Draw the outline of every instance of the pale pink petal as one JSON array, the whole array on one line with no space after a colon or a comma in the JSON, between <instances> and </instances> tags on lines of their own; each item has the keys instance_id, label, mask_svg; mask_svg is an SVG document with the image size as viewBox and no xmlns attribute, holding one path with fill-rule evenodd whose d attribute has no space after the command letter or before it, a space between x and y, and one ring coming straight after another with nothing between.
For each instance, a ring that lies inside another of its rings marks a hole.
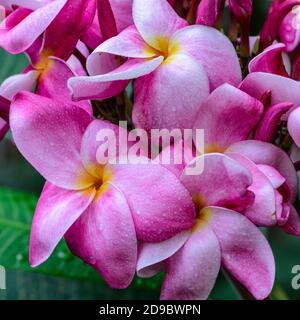
<instances>
[{"instance_id":1,"label":"pale pink petal","mask_svg":"<svg viewBox=\"0 0 300 320\"><path fill-rule=\"evenodd\" d=\"M187 27L176 32L170 41L169 50L171 52L177 48L183 53L188 54L197 60L204 68L209 78L211 91L226 82L236 87L242 80L240 64L235 50L232 44L226 36L214 28L198 25L197 25Z\"/></svg>"},{"instance_id":2,"label":"pale pink petal","mask_svg":"<svg viewBox=\"0 0 300 320\"><path fill-rule=\"evenodd\" d=\"M45 71L41 73L36 90L36 93L42 96L61 101L70 103L72 101L71 94L67 85L69 79L75 76L73 72L66 63L66 62L58 58L54 57L49 57L49 63L48 67ZM81 101L73 104L80 107L92 115L92 107L89 101Z\"/></svg>"},{"instance_id":3,"label":"pale pink petal","mask_svg":"<svg viewBox=\"0 0 300 320\"><path fill-rule=\"evenodd\" d=\"M284 184L285 180L285 179L275 168L268 165L260 164L256 166L259 168L259 169L270 181L271 182L274 189L277 189Z\"/></svg>"},{"instance_id":4,"label":"pale pink petal","mask_svg":"<svg viewBox=\"0 0 300 320\"><path fill-rule=\"evenodd\" d=\"M136 127L148 130L153 129L191 129L201 103L205 100L209 93L209 86L207 76L203 68L196 60L185 54L177 54L170 57L156 70L151 74L135 81L134 90L135 98L133 112L133 120Z\"/></svg>"},{"instance_id":5,"label":"pale pink petal","mask_svg":"<svg viewBox=\"0 0 300 320\"><path fill-rule=\"evenodd\" d=\"M11 14L1 26L0 31L0 47L13 54L21 53L30 47L33 43L45 30L59 13L64 6L68 0L57 0L43 6L32 12L28 11L26 16L22 19L17 11L20 10L28 10L26 9L19 9Z\"/></svg>"},{"instance_id":6,"label":"pale pink petal","mask_svg":"<svg viewBox=\"0 0 300 320\"><path fill-rule=\"evenodd\" d=\"M181 179L182 182L190 192L198 206L201 208L212 205L228 207L232 209L243 210L249 207L254 202L253 193L247 190L252 183L252 178L250 172L238 162L222 154L212 153L210 154L206 154L197 158L190 163L183 173ZM203 161L203 172L196 175L191 175L188 173L187 168L193 168L197 162Z\"/></svg>"},{"instance_id":7,"label":"pale pink petal","mask_svg":"<svg viewBox=\"0 0 300 320\"><path fill-rule=\"evenodd\" d=\"M282 42L285 43L287 52L290 52L296 49L296 48L300 42L300 30L299 25L300 13L299 6L286 15L286 16L282 21L279 28L279 35Z\"/></svg>"},{"instance_id":8,"label":"pale pink petal","mask_svg":"<svg viewBox=\"0 0 300 320\"><path fill-rule=\"evenodd\" d=\"M163 266L162 262L170 257L176 253L185 243L188 239L192 231L188 230L189 231L184 231L178 234L174 237L165 241L156 243L142 243L139 247L139 252L137 266L137 273L139 277L145 278L149 278L160 272Z\"/></svg>"},{"instance_id":9,"label":"pale pink petal","mask_svg":"<svg viewBox=\"0 0 300 320\"><path fill-rule=\"evenodd\" d=\"M286 153L278 147L271 144L259 141L251 140L246 141L238 142L228 149L228 152L235 152L243 155L251 160L257 164L263 164L268 165L275 168L286 180L286 184L289 190L291 203L295 200L297 195L298 189L297 175L294 167L292 162Z\"/></svg>"},{"instance_id":10,"label":"pale pink petal","mask_svg":"<svg viewBox=\"0 0 300 320\"><path fill-rule=\"evenodd\" d=\"M197 117L194 123L194 132L197 129L204 129L205 149L208 152L222 152L233 143L247 139L251 132L258 123L263 113L263 106L261 102L228 84L224 84L216 89L202 104L199 109Z\"/></svg>"},{"instance_id":11,"label":"pale pink petal","mask_svg":"<svg viewBox=\"0 0 300 320\"><path fill-rule=\"evenodd\" d=\"M244 216L233 211L222 208L214 207L206 208L211 215L209 222L218 239L221 248L222 264L234 277L246 287L255 298L259 300L267 298L271 291L274 283L275 273L275 263L272 251L267 241L259 229Z\"/></svg>"},{"instance_id":12,"label":"pale pink petal","mask_svg":"<svg viewBox=\"0 0 300 320\"><path fill-rule=\"evenodd\" d=\"M131 212L126 200L122 193L110 185L106 187L104 192L99 191L100 193L89 207L68 231L65 238L69 247L73 253L97 270L109 285L114 288L124 288L128 287L134 277L137 258L137 242Z\"/></svg>"},{"instance_id":13,"label":"pale pink petal","mask_svg":"<svg viewBox=\"0 0 300 320\"><path fill-rule=\"evenodd\" d=\"M300 108L297 108L293 111L292 111L288 119L288 130L294 141L299 148L300 144Z\"/></svg>"},{"instance_id":14,"label":"pale pink petal","mask_svg":"<svg viewBox=\"0 0 300 320\"><path fill-rule=\"evenodd\" d=\"M122 191L126 198L131 209L135 225L138 240L145 242L158 242L166 240L174 236L180 232L191 228L194 222L195 216L195 208L191 197L189 193L180 182L178 178L168 170L159 165L151 163L145 164L109 165L109 169L112 177L112 184Z\"/></svg>"},{"instance_id":15,"label":"pale pink petal","mask_svg":"<svg viewBox=\"0 0 300 320\"><path fill-rule=\"evenodd\" d=\"M33 267L37 266L47 260L61 239L67 231L80 216L88 207L92 201L95 195L95 191L93 189L81 191L70 191L59 188L47 182L39 199L32 224L30 240L30 254L29 258L31 266Z\"/></svg>"},{"instance_id":16,"label":"pale pink petal","mask_svg":"<svg viewBox=\"0 0 300 320\"><path fill-rule=\"evenodd\" d=\"M10 123L14 140L18 148L25 158L50 182L59 187L69 189L82 189L91 186L93 182L81 163L80 152L81 142L84 132L91 120L90 114L75 105L68 104L53 100L30 93L23 92L16 95L11 105L10 118Z\"/></svg>"},{"instance_id":17,"label":"pale pink petal","mask_svg":"<svg viewBox=\"0 0 300 320\"><path fill-rule=\"evenodd\" d=\"M118 32L119 31L120 32L130 25L134 24L133 23L132 10L133 0L109 0L114 16Z\"/></svg>"},{"instance_id":18,"label":"pale pink petal","mask_svg":"<svg viewBox=\"0 0 300 320\"><path fill-rule=\"evenodd\" d=\"M165 50L169 39L177 30L187 26L188 23L183 19L181 19L170 5L166 0L133 0L133 17L134 23L142 37L149 45L158 50L163 51Z\"/></svg>"},{"instance_id":19,"label":"pale pink petal","mask_svg":"<svg viewBox=\"0 0 300 320\"><path fill-rule=\"evenodd\" d=\"M36 82L39 75L39 72L34 70L29 71L29 72L16 75L12 76L8 78L1 84L0 89L0 95L11 101L16 94L21 91L30 91L33 89L35 82Z\"/></svg>"},{"instance_id":20,"label":"pale pink petal","mask_svg":"<svg viewBox=\"0 0 300 320\"><path fill-rule=\"evenodd\" d=\"M17 6L33 10L35 10L41 7L50 2L52 1L50 0L29 0L31 1L25 0L1 0L1 5L5 7L7 9L13 9L13 6Z\"/></svg>"},{"instance_id":21,"label":"pale pink petal","mask_svg":"<svg viewBox=\"0 0 300 320\"><path fill-rule=\"evenodd\" d=\"M220 246L214 233L208 225L207 225L194 231L183 247L174 255L165 262L165 276L161 292L161 299L166 300L203 300L207 299L215 283L220 268L221 258Z\"/></svg>"}]
</instances>

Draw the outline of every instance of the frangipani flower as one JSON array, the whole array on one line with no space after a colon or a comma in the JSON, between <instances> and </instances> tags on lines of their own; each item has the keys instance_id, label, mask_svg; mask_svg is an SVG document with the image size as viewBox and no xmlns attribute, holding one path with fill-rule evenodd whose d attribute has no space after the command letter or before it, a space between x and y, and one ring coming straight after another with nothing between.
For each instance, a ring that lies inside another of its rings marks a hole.
<instances>
[{"instance_id":1,"label":"frangipani flower","mask_svg":"<svg viewBox=\"0 0 300 320\"><path fill-rule=\"evenodd\" d=\"M17 94L11 105L10 122L14 140L19 150L30 163L44 176L47 181L37 206L33 221L30 242L30 262L32 266L37 266L48 258L60 240L64 236L72 252L96 269L112 287L123 288L129 285L135 273L137 254L137 241L156 242L165 240L192 226L195 216L192 200L188 192L174 175L161 166L151 164L121 165L99 164L96 159L97 151L102 142L96 139L99 130L109 128L118 133L118 127L101 120L92 121L91 116L78 106L24 92Z\"/></svg>"},{"instance_id":2,"label":"frangipani flower","mask_svg":"<svg viewBox=\"0 0 300 320\"><path fill-rule=\"evenodd\" d=\"M250 291L256 299L263 299L268 296L273 286L275 271L274 260L271 249L259 229L244 216L239 213L228 208L240 207L242 202L246 206L245 198L251 199L248 189L252 182L251 174L241 164L225 155L213 153L198 157L187 166L194 166L194 162L204 160L204 171L201 175L195 176L187 175L185 170L181 176L181 180L190 192L197 209L197 217L193 228L180 234L173 238L164 242L156 244L143 243L140 247L137 269L139 277L150 277L157 273L163 268L165 273L161 294L161 299L206 299L214 286L221 265Z\"/></svg>"},{"instance_id":3,"label":"frangipani flower","mask_svg":"<svg viewBox=\"0 0 300 320\"><path fill-rule=\"evenodd\" d=\"M78 77L68 80L75 100L84 99L105 99L118 94L123 91L131 79L136 79L134 86L134 100L133 120L136 127L147 129L156 128L178 128L183 129L191 128L195 116L199 107L211 90L226 82L236 86L241 81L241 72L237 56L231 43L225 36L215 29L204 26L187 26L187 22L178 16L166 0L133 0L133 15L134 25L126 29L117 36L106 41L97 48L88 59L87 68L91 77ZM114 55L129 58L117 68L117 61L110 58Z\"/></svg>"}]
</instances>

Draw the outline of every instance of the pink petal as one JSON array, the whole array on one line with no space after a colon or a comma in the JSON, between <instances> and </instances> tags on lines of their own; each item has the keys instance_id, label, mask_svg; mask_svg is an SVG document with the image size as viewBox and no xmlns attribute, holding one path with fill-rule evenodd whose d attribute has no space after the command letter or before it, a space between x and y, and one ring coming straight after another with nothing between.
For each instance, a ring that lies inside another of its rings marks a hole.
<instances>
[{"instance_id":1,"label":"pink petal","mask_svg":"<svg viewBox=\"0 0 300 320\"><path fill-rule=\"evenodd\" d=\"M206 208L211 215L209 222L218 239L221 248L222 260L222 265L240 282L248 289L255 298L260 300L267 298L271 291L274 283L275 273L275 263L271 248L263 235L256 226L249 221L246 217L233 211L216 207Z\"/></svg>"},{"instance_id":2,"label":"pink petal","mask_svg":"<svg viewBox=\"0 0 300 320\"><path fill-rule=\"evenodd\" d=\"M129 82L129 80L148 74L155 70L163 61L163 57L158 57L150 60L140 59L130 59L119 67L111 71L112 64L109 65L105 64L99 65L98 70L98 75L87 77L77 77L69 79L69 86L75 100L82 99L90 99L94 98L101 99L105 99L118 94L123 91ZM90 74L95 74L96 70L90 71ZM100 66L101 70L99 70Z\"/></svg>"},{"instance_id":3,"label":"pink petal","mask_svg":"<svg viewBox=\"0 0 300 320\"><path fill-rule=\"evenodd\" d=\"M0 117L0 141L4 138L9 129L9 125L8 124L5 120Z\"/></svg>"},{"instance_id":4,"label":"pink petal","mask_svg":"<svg viewBox=\"0 0 300 320\"><path fill-rule=\"evenodd\" d=\"M133 23L132 11L133 1L134 0L109 0L111 7L113 11L117 28L118 31L120 32L130 25L134 24Z\"/></svg>"},{"instance_id":5,"label":"pink petal","mask_svg":"<svg viewBox=\"0 0 300 320\"><path fill-rule=\"evenodd\" d=\"M296 108L296 109L292 111L288 119L288 130L293 139L297 146L300 146L300 108Z\"/></svg>"},{"instance_id":6,"label":"pink petal","mask_svg":"<svg viewBox=\"0 0 300 320\"><path fill-rule=\"evenodd\" d=\"M16 94L21 91L30 91L32 90L37 79L40 73L34 70L31 70L30 72L24 73L12 76L8 78L1 84L0 89L0 95L11 101Z\"/></svg>"},{"instance_id":7,"label":"pink petal","mask_svg":"<svg viewBox=\"0 0 300 320\"><path fill-rule=\"evenodd\" d=\"M252 184L252 178L249 171L236 161L223 154L206 154L197 158L190 163L187 167L194 167L195 164L202 161L204 170L201 174L195 175L189 175L186 168L183 173L181 179L182 182L189 191L200 208L212 205L221 206L243 210L253 203L253 193L248 191L248 187Z\"/></svg>"},{"instance_id":8,"label":"pink petal","mask_svg":"<svg viewBox=\"0 0 300 320\"><path fill-rule=\"evenodd\" d=\"M225 0L202 0L198 6L197 17L196 23L199 24L214 27L218 21L219 18L222 12L224 5Z\"/></svg>"},{"instance_id":9,"label":"pink petal","mask_svg":"<svg viewBox=\"0 0 300 320\"><path fill-rule=\"evenodd\" d=\"M31 1L25 0L2 0L1 3L1 5L5 7L7 9L12 10L13 8L13 6L17 6L33 10L35 10L41 7L50 2L50 0L29 0Z\"/></svg>"},{"instance_id":10,"label":"pink petal","mask_svg":"<svg viewBox=\"0 0 300 320\"><path fill-rule=\"evenodd\" d=\"M37 88L36 93L42 96L61 101L67 102L71 103L71 94L67 85L69 78L76 76L73 72L65 62L65 61L55 57L49 57L49 63L48 67L41 75L39 79ZM92 115L92 107L89 101L80 101L82 102L72 103L80 107Z\"/></svg>"},{"instance_id":11,"label":"pink petal","mask_svg":"<svg viewBox=\"0 0 300 320\"><path fill-rule=\"evenodd\" d=\"M259 226L267 226L267 227L276 225L276 218L275 214L276 210L275 205L276 205L275 198L275 191L270 181L259 169L252 161L245 157L236 153L226 154L241 164L252 174L253 182L251 186L247 189L254 193L255 197L254 204L243 212L245 216L255 224Z\"/></svg>"},{"instance_id":12,"label":"pink petal","mask_svg":"<svg viewBox=\"0 0 300 320\"><path fill-rule=\"evenodd\" d=\"M134 277L137 258L137 242L133 223L130 210L126 200L120 191L110 185L105 192L96 196L96 199L68 231L65 237L68 245L73 253L78 256L88 264L98 271L109 285L114 288L124 288L128 287Z\"/></svg>"},{"instance_id":13,"label":"pink petal","mask_svg":"<svg viewBox=\"0 0 300 320\"><path fill-rule=\"evenodd\" d=\"M257 166L259 169L269 180L271 182L274 189L277 189L285 183L285 179L277 170L272 167L268 165L259 164L261 165L257 165Z\"/></svg>"},{"instance_id":14,"label":"pink petal","mask_svg":"<svg viewBox=\"0 0 300 320\"><path fill-rule=\"evenodd\" d=\"M182 248L166 262L165 276L161 292L161 299L166 300L202 300L207 299L214 285L220 268L221 258L220 246L214 233L208 225L207 225L193 232L188 240Z\"/></svg>"},{"instance_id":15,"label":"pink petal","mask_svg":"<svg viewBox=\"0 0 300 320\"><path fill-rule=\"evenodd\" d=\"M188 229L193 225L195 217L195 208L189 193L175 176L168 170L159 165L154 164L150 162L149 164L110 165L109 167L112 173L112 184L122 191L131 209L135 225L138 240L145 242L158 242L166 240L174 236L180 232ZM139 196L143 193L143 197Z\"/></svg>"},{"instance_id":16,"label":"pink petal","mask_svg":"<svg viewBox=\"0 0 300 320\"><path fill-rule=\"evenodd\" d=\"M9 16L6 20L5 27L0 29L0 47L13 54L21 53L30 47L33 43L45 30L51 23L59 13L64 6L68 0L56 0L39 8L35 11L31 12L26 9L18 9ZM21 12L25 13L27 11L26 15L23 15L23 19L20 19L20 14Z\"/></svg>"},{"instance_id":17,"label":"pink petal","mask_svg":"<svg viewBox=\"0 0 300 320\"><path fill-rule=\"evenodd\" d=\"M286 46L282 43L277 43L268 47L261 53L251 60L248 66L250 73L257 72L264 72L281 75L282 76L288 76L287 71L284 64L283 55Z\"/></svg>"},{"instance_id":18,"label":"pink petal","mask_svg":"<svg viewBox=\"0 0 300 320\"><path fill-rule=\"evenodd\" d=\"M149 45L158 50L164 51L168 43L168 40L177 30L187 26L187 22L179 17L177 14L167 1L163 0L133 0L133 17L134 23L142 37Z\"/></svg>"},{"instance_id":19,"label":"pink petal","mask_svg":"<svg viewBox=\"0 0 300 320\"><path fill-rule=\"evenodd\" d=\"M145 278L149 278L160 272L163 266L162 262L170 257L176 253L185 243L188 239L191 233L189 229L188 231L184 231L178 234L174 237L165 241L157 243L142 243L139 248L139 252L137 266L137 273L139 277Z\"/></svg>"},{"instance_id":20,"label":"pink petal","mask_svg":"<svg viewBox=\"0 0 300 320\"><path fill-rule=\"evenodd\" d=\"M209 86L207 76L201 65L194 59L184 54L176 54L167 59L157 70L151 74L135 81L134 90L135 97L133 113L133 120L136 127L148 130L155 128L160 129L191 129L200 105L205 100L209 93Z\"/></svg>"},{"instance_id":21,"label":"pink petal","mask_svg":"<svg viewBox=\"0 0 300 320\"><path fill-rule=\"evenodd\" d=\"M23 92L16 95L11 105L10 118L10 123L14 140L18 148L25 158L50 182L59 187L69 189L82 189L91 186L93 182L81 163L80 154L81 141L85 130L92 119L89 114L77 106L56 101L30 93Z\"/></svg>"},{"instance_id":22,"label":"pink petal","mask_svg":"<svg viewBox=\"0 0 300 320\"><path fill-rule=\"evenodd\" d=\"M30 240L30 263L32 267L37 266L47 260L65 233L88 207L93 200L95 194L94 190L90 189L90 192L86 191L70 191L62 189L48 183L46 183L39 200L37 206L32 224Z\"/></svg>"},{"instance_id":23,"label":"pink petal","mask_svg":"<svg viewBox=\"0 0 300 320\"><path fill-rule=\"evenodd\" d=\"M295 169L292 162L288 156L284 151L277 147L269 143L261 142L259 141L250 140L246 141L238 142L228 149L228 152L234 152L243 155L253 161L254 163L268 165L275 168L286 180L287 185L291 194L291 201L294 202L298 191L298 187L297 176Z\"/></svg>"},{"instance_id":24,"label":"pink petal","mask_svg":"<svg viewBox=\"0 0 300 320\"><path fill-rule=\"evenodd\" d=\"M300 218L298 213L296 209L291 205L290 207L290 211L289 218L287 222L282 228L286 233L296 236L300 236Z\"/></svg>"},{"instance_id":25,"label":"pink petal","mask_svg":"<svg viewBox=\"0 0 300 320\"><path fill-rule=\"evenodd\" d=\"M300 82L284 77L268 73L259 72L255 72L248 75L242 83L241 82L240 89L243 91L256 98L260 100L264 93L270 90L271 92L271 105L272 105L284 102L291 102L296 106L300 106Z\"/></svg>"},{"instance_id":26,"label":"pink petal","mask_svg":"<svg viewBox=\"0 0 300 320\"><path fill-rule=\"evenodd\" d=\"M67 60L73 52L80 37L89 27L91 25L95 15L96 7L96 1L84 0L68 0L63 8L48 28L45 33L44 52L50 52L51 55Z\"/></svg>"},{"instance_id":27,"label":"pink petal","mask_svg":"<svg viewBox=\"0 0 300 320\"><path fill-rule=\"evenodd\" d=\"M205 145L205 150L210 151L222 152L233 143L239 141L246 139L257 124L263 112L263 106L261 102L228 84L224 84L216 89L204 102L200 107L194 125L194 131L197 129L204 129Z\"/></svg>"},{"instance_id":28,"label":"pink petal","mask_svg":"<svg viewBox=\"0 0 300 320\"><path fill-rule=\"evenodd\" d=\"M187 27L176 32L170 41L169 49L171 53L176 47L180 47L180 52L188 54L197 60L204 68L208 76L210 83L210 91L227 82L235 87L242 81L240 64L235 50L232 44L226 36L214 28L198 25L196 25Z\"/></svg>"}]
</instances>

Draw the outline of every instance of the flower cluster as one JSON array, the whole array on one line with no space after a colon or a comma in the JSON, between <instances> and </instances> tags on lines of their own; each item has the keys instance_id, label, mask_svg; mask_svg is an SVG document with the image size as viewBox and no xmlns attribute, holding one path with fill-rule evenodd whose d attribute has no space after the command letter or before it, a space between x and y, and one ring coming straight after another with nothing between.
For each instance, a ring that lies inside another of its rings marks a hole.
<instances>
[{"instance_id":1,"label":"flower cluster","mask_svg":"<svg viewBox=\"0 0 300 320\"><path fill-rule=\"evenodd\" d=\"M47 260L63 236L72 252L96 270L112 288L128 288L136 272L139 277L150 277L164 271L161 299L207 299L222 267L257 299L265 299L270 293L274 284L275 264L272 251L260 228L281 228L285 233L300 236L300 220L294 205L298 190L297 173L300 157L300 0L273 0L259 37L250 37L252 0L82 0L0 0L6 14L0 26L0 47L12 54L26 53L29 63L24 71L5 80L0 87L0 140L10 129L17 148L28 161L46 180L33 220L30 241L30 264L34 267ZM131 133L117 124L126 120L142 141L152 130L190 131L195 144L183 139L170 139L168 147L160 142L154 146L142 148L141 143L133 144ZM131 147L137 152L129 153L127 148L120 148L99 160L99 154L109 145L98 137L104 130L114 133L116 145ZM230 11L230 29L225 33L222 24L225 7ZM195 141L199 129L204 133L202 150L197 149ZM192 175L189 169L203 163L203 171ZM166 154L172 155L169 164L158 161ZM185 149L191 150L189 157L181 157Z\"/></svg>"}]
</instances>

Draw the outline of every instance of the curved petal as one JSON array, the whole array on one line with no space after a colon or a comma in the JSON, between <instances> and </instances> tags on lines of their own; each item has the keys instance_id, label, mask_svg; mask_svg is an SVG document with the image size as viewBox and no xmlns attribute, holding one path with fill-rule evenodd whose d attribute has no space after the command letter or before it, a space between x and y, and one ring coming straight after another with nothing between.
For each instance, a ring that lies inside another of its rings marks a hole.
<instances>
[{"instance_id":1,"label":"curved petal","mask_svg":"<svg viewBox=\"0 0 300 320\"><path fill-rule=\"evenodd\" d=\"M199 109L197 117L194 124L194 131L197 129L204 129L205 137L205 150L208 152L216 151L217 152L222 152L233 143L239 141L246 139L257 124L263 112L263 106L261 102L228 84L224 84L216 89L202 104Z\"/></svg>"},{"instance_id":2,"label":"curved petal","mask_svg":"<svg viewBox=\"0 0 300 320\"><path fill-rule=\"evenodd\" d=\"M178 234L174 237L165 241L157 243L142 243L139 247L139 252L137 266L137 273L139 277L144 278L149 278L160 272L163 267L163 261L167 259L176 253L185 243L188 239L191 233L189 229L188 231L184 231Z\"/></svg>"},{"instance_id":3,"label":"curved petal","mask_svg":"<svg viewBox=\"0 0 300 320\"><path fill-rule=\"evenodd\" d=\"M7 9L12 10L13 8L13 6L17 6L33 10L35 10L41 7L50 2L49 0L29 0L31 1L25 0L2 0L1 3L1 5L5 7Z\"/></svg>"},{"instance_id":4,"label":"curved petal","mask_svg":"<svg viewBox=\"0 0 300 320\"><path fill-rule=\"evenodd\" d=\"M147 164L109 165L112 178L112 184L122 191L131 209L135 225L138 240L145 242L158 242L166 240L174 236L180 232L191 228L194 222L195 216L195 208L189 193L175 176L168 170L151 162Z\"/></svg>"},{"instance_id":5,"label":"curved petal","mask_svg":"<svg viewBox=\"0 0 300 320\"><path fill-rule=\"evenodd\" d=\"M278 104L284 102L291 102L296 106L300 106L300 82L284 77L268 73L259 72L255 72L248 75L245 79L241 84L239 88L243 91L256 98L260 100L266 91L271 91L271 105Z\"/></svg>"},{"instance_id":6,"label":"curved petal","mask_svg":"<svg viewBox=\"0 0 300 320\"><path fill-rule=\"evenodd\" d=\"M119 31L120 32L130 25L134 24L133 23L132 11L133 1L133 0L109 0L114 16L118 32Z\"/></svg>"},{"instance_id":7,"label":"curved petal","mask_svg":"<svg viewBox=\"0 0 300 320\"><path fill-rule=\"evenodd\" d=\"M255 224L259 226L275 226L277 221L276 220L276 210L275 191L269 179L262 173L256 164L247 158L239 154L235 153L227 153L230 157L234 159L244 166L251 173L253 180L253 184L247 189L254 193L255 197L254 204L243 212L245 216Z\"/></svg>"},{"instance_id":8,"label":"curved petal","mask_svg":"<svg viewBox=\"0 0 300 320\"><path fill-rule=\"evenodd\" d=\"M0 141L4 138L9 129L9 125L8 124L5 120L0 117Z\"/></svg>"},{"instance_id":9,"label":"curved petal","mask_svg":"<svg viewBox=\"0 0 300 320\"><path fill-rule=\"evenodd\" d=\"M223 154L206 154L195 159L187 166L181 177L182 182L193 197L199 209L212 205L221 206L243 210L249 207L253 202L253 193L248 191L248 187L252 184L252 178L249 171L236 161ZM196 175L189 175L187 169L189 167L193 167L196 162L200 162L203 161L203 173Z\"/></svg>"},{"instance_id":10,"label":"curved petal","mask_svg":"<svg viewBox=\"0 0 300 320\"><path fill-rule=\"evenodd\" d=\"M291 194L291 202L293 202L296 198L298 188L297 175L294 167L292 162L288 156L284 151L277 147L269 143L259 141L251 140L246 141L238 142L230 147L227 152L233 152L238 153L243 155L257 164L264 164L273 167L286 179L286 183L288 187Z\"/></svg>"},{"instance_id":11,"label":"curved petal","mask_svg":"<svg viewBox=\"0 0 300 320\"><path fill-rule=\"evenodd\" d=\"M298 213L296 209L291 205L290 206L290 212L288 221L286 223L282 228L286 233L296 236L300 236L300 218Z\"/></svg>"},{"instance_id":12,"label":"curved petal","mask_svg":"<svg viewBox=\"0 0 300 320\"><path fill-rule=\"evenodd\" d=\"M98 72L98 75L87 77L75 77L70 79L68 83L75 100L88 98L89 99L95 98L104 99L111 97L118 94L123 91L129 82L129 80L148 74L155 70L163 62L163 57L158 57L150 60L140 59L130 59L119 67L107 73ZM99 67L104 68L111 67L103 64ZM95 69L92 73L90 70L90 73L95 74Z\"/></svg>"},{"instance_id":13,"label":"curved petal","mask_svg":"<svg viewBox=\"0 0 300 320\"><path fill-rule=\"evenodd\" d=\"M170 41L169 48L170 53L178 47L180 52L187 54L191 56L195 59L202 65L208 76L210 83L210 89L211 91L223 84L226 83L236 86L241 82L242 78L240 64L235 50L229 39L223 34L216 29L200 25L195 25L193 26L189 26L176 32Z\"/></svg>"},{"instance_id":14,"label":"curved petal","mask_svg":"<svg viewBox=\"0 0 300 320\"><path fill-rule=\"evenodd\" d=\"M104 193L97 195L94 201L69 230L66 234L65 238L70 249L73 253L97 270L109 285L114 288L124 288L128 287L134 277L137 258L137 242L132 218L130 210L124 197L117 189L110 185Z\"/></svg>"},{"instance_id":15,"label":"curved petal","mask_svg":"<svg viewBox=\"0 0 300 320\"><path fill-rule=\"evenodd\" d=\"M58 58L54 57L49 57L49 61L47 69L41 73L36 90L36 93L42 96L57 100L60 100L66 102L71 102L71 95L69 89L67 85L69 78L76 76L73 72L66 63L66 62ZM89 101L81 101L73 104L80 107L92 115L92 107Z\"/></svg>"},{"instance_id":16,"label":"curved petal","mask_svg":"<svg viewBox=\"0 0 300 320\"><path fill-rule=\"evenodd\" d=\"M268 178L272 185L274 189L277 189L285 183L285 179L277 170L272 167L268 165L267 165L259 164L261 165L257 165L257 166L262 173Z\"/></svg>"},{"instance_id":17,"label":"curved petal","mask_svg":"<svg viewBox=\"0 0 300 320\"><path fill-rule=\"evenodd\" d=\"M220 246L214 233L208 225L207 225L193 232L188 240L182 248L174 255L165 262L165 276L161 292L161 299L166 300L202 300L207 299L214 285L220 268L221 258Z\"/></svg>"},{"instance_id":18,"label":"curved petal","mask_svg":"<svg viewBox=\"0 0 300 320\"><path fill-rule=\"evenodd\" d=\"M205 100L209 93L209 86L207 76L201 65L195 60L187 55L181 54L176 54L166 60L156 71L149 75L136 80L134 86L134 90L135 98L133 110L133 120L136 127L148 130L153 129L191 129L200 105Z\"/></svg>"},{"instance_id":19,"label":"curved petal","mask_svg":"<svg viewBox=\"0 0 300 320\"><path fill-rule=\"evenodd\" d=\"M30 253L29 258L31 266L33 267L37 266L47 260L61 239L67 231L80 216L88 207L93 200L96 192L92 189L81 191L70 191L59 188L49 183L46 183L39 200L37 206L32 224L30 239Z\"/></svg>"},{"instance_id":20,"label":"curved petal","mask_svg":"<svg viewBox=\"0 0 300 320\"><path fill-rule=\"evenodd\" d=\"M233 276L247 288L256 299L263 299L267 298L271 291L274 283L275 273L275 263L272 251L267 241L259 229L244 216L233 211L222 208L215 207L205 208L210 215L209 223L217 237L221 248L222 264Z\"/></svg>"},{"instance_id":21,"label":"curved petal","mask_svg":"<svg viewBox=\"0 0 300 320\"><path fill-rule=\"evenodd\" d=\"M0 95L7 99L7 100L11 101L16 94L21 91L31 91L33 88L36 81L40 73L34 70L29 71L29 72L12 76L8 78L1 84L0 89Z\"/></svg>"},{"instance_id":22,"label":"curved petal","mask_svg":"<svg viewBox=\"0 0 300 320\"><path fill-rule=\"evenodd\" d=\"M80 150L81 142L84 132L91 120L90 115L79 107L53 100L30 93L23 92L16 95L11 105L10 118L10 123L14 140L18 148L25 158L50 182L59 187L69 189L82 189L91 186L93 182L81 163L80 154Z\"/></svg>"},{"instance_id":23,"label":"curved petal","mask_svg":"<svg viewBox=\"0 0 300 320\"><path fill-rule=\"evenodd\" d=\"M21 53L30 47L33 43L45 30L51 23L63 8L67 1L68 0L56 0L45 5L32 12L28 11L28 9L18 9L14 12L7 18L3 28L0 28L0 47L13 54ZM25 17L23 14L23 19L20 19L20 12L24 12L27 10Z\"/></svg>"},{"instance_id":24,"label":"curved petal","mask_svg":"<svg viewBox=\"0 0 300 320\"><path fill-rule=\"evenodd\" d=\"M287 71L284 64L283 55L286 46L282 43L277 43L272 45L267 48L253 59L249 62L248 68L250 73L257 72L263 72L275 74L287 77L288 75Z\"/></svg>"},{"instance_id":25,"label":"curved petal","mask_svg":"<svg viewBox=\"0 0 300 320\"><path fill-rule=\"evenodd\" d=\"M296 109L292 111L288 119L288 130L294 141L299 148L300 144L300 108L296 108Z\"/></svg>"},{"instance_id":26,"label":"curved petal","mask_svg":"<svg viewBox=\"0 0 300 320\"><path fill-rule=\"evenodd\" d=\"M179 29L186 27L188 23L183 19L181 19L167 1L163 0L133 0L133 17L134 23L144 40L151 46L156 49L161 51L165 51L167 47L169 38Z\"/></svg>"},{"instance_id":27,"label":"curved petal","mask_svg":"<svg viewBox=\"0 0 300 320\"><path fill-rule=\"evenodd\" d=\"M223 8L225 1L223 0L202 0L198 6L196 23L199 24L214 27L218 21L219 18Z\"/></svg>"}]
</instances>

